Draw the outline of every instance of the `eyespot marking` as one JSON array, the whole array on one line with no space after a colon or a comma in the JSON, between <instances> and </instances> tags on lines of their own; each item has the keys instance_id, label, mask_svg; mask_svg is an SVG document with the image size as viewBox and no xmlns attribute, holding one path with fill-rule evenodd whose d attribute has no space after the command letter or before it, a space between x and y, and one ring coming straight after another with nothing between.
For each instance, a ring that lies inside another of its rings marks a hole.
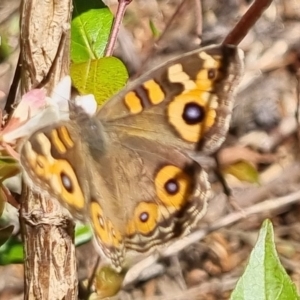
<instances>
[{"instance_id":1,"label":"eyespot marking","mask_svg":"<svg viewBox=\"0 0 300 300\"><path fill-rule=\"evenodd\" d=\"M177 180L173 178L171 179L170 179L166 182L164 187L167 193L171 195L176 195L174 194L178 193L179 189L179 184Z\"/></svg>"},{"instance_id":2,"label":"eyespot marking","mask_svg":"<svg viewBox=\"0 0 300 300\"><path fill-rule=\"evenodd\" d=\"M122 243L122 237L120 233L113 226L111 221L107 219L105 219L103 211L99 203L95 201L92 200L91 204L90 205L90 214L92 222L92 226L93 226L97 241L99 242L100 247L104 244L108 247L120 247Z\"/></svg>"},{"instance_id":3,"label":"eyespot marking","mask_svg":"<svg viewBox=\"0 0 300 300\"><path fill-rule=\"evenodd\" d=\"M135 114L140 113L143 109L142 102L140 98L138 97L134 91L130 91L125 95L124 99L126 107L128 108L131 113Z\"/></svg>"},{"instance_id":4,"label":"eyespot marking","mask_svg":"<svg viewBox=\"0 0 300 300\"><path fill-rule=\"evenodd\" d=\"M144 212L140 214L140 221L144 223L148 221L149 217L149 216L148 212Z\"/></svg>"},{"instance_id":5,"label":"eyespot marking","mask_svg":"<svg viewBox=\"0 0 300 300\"><path fill-rule=\"evenodd\" d=\"M195 81L196 89L203 92L209 92L213 91L214 86L214 82L217 77L218 73L218 71L214 69L201 69L197 74ZM213 76L215 77L210 77Z\"/></svg>"},{"instance_id":6,"label":"eyespot marking","mask_svg":"<svg viewBox=\"0 0 300 300\"><path fill-rule=\"evenodd\" d=\"M138 233L145 235L150 234L156 227L159 218L159 214L158 205L154 203L146 202L140 202L135 208L134 210L133 217L128 221L126 229L126 233L130 236L135 234Z\"/></svg>"},{"instance_id":7,"label":"eyespot marking","mask_svg":"<svg viewBox=\"0 0 300 300\"><path fill-rule=\"evenodd\" d=\"M53 164L49 166L49 174L52 176L50 181L55 192L60 194L60 196L64 201L65 203L78 210L84 209L85 204L85 199L76 175L72 167L67 160L56 160Z\"/></svg>"},{"instance_id":8,"label":"eyespot marking","mask_svg":"<svg viewBox=\"0 0 300 300\"><path fill-rule=\"evenodd\" d=\"M174 208L178 210L184 205L188 198L191 192L191 185L192 181L189 175L184 171L178 167L173 165L167 165L160 169L155 178L155 185L158 198L162 201L165 206L169 206Z\"/></svg>"},{"instance_id":9,"label":"eyespot marking","mask_svg":"<svg viewBox=\"0 0 300 300\"><path fill-rule=\"evenodd\" d=\"M218 106L217 99L215 95L207 92L202 92L198 90L193 90L183 94L179 95L173 99L173 101L169 103L167 111L168 118L169 122L180 136L183 139L189 142L197 143L201 138L205 132L211 128L214 124L216 119L216 112L215 110Z\"/></svg>"},{"instance_id":10,"label":"eyespot marking","mask_svg":"<svg viewBox=\"0 0 300 300\"><path fill-rule=\"evenodd\" d=\"M212 79L211 80L216 78L216 75L217 73L215 69L210 69L207 71L208 77L208 79Z\"/></svg>"},{"instance_id":11,"label":"eyespot marking","mask_svg":"<svg viewBox=\"0 0 300 300\"><path fill-rule=\"evenodd\" d=\"M70 178L65 172L61 172L60 174L61 180L63 186L69 193L73 193L73 187L72 182Z\"/></svg>"},{"instance_id":12,"label":"eyespot marking","mask_svg":"<svg viewBox=\"0 0 300 300\"><path fill-rule=\"evenodd\" d=\"M205 116L205 112L204 108L197 103L195 102L189 102L185 104L184 109L182 116L183 120L189 125L194 125L202 122Z\"/></svg>"},{"instance_id":13,"label":"eyespot marking","mask_svg":"<svg viewBox=\"0 0 300 300\"><path fill-rule=\"evenodd\" d=\"M111 243L108 232L107 223L104 219L103 215L103 211L101 207L98 203L94 201L90 203L90 213L93 227L97 237L101 242L107 245L110 245Z\"/></svg>"},{"instance_id":14,"label":"eyespot marking","mask_svg":"<svg viewBox=\"0 0 300 300\"><path fill-rule=\"evenodd\" d=\"M37 176L43 178L44 185L51 188L49 193L52 193L61 199L62 205L68 205L77 210L83 209L85 205L85 199L76 175L72 167L67 160L61 159L58 160L53 157L51 153L51 144L47 136L43 133L38 133L31 138L40 144L41 153L38 153L33 149L31 141L27 141L21 152L21 158L23 155L30 166L31 172L27 172L30 178ZM45 188L42 183L41 187Z\"/></svg>"}]
</instances>

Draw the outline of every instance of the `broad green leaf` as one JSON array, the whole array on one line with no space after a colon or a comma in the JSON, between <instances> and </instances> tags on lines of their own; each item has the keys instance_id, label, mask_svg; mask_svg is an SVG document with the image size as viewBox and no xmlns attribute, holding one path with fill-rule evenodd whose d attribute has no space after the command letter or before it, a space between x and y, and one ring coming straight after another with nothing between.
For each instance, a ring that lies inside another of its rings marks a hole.
<instances>
[{"instance_id":1,"label":"broad green leaf","mask_svg":"<svg viewBox=\"0 0 300 300\"><path fill-rule=\"evenodd\" d=\"M23 245L20 241L13 237L11 237L5 244L0 247L0 265L5 265L15 263L22 263L23 261Z\"/></svg>"},{"instance_id":2,"label":"broad green leaf","mask_svg":"<svg viewBox=\"0 0 300 300\"><path fill-rule=\"evenodd\" d=\"M281 264L277 254L274 242L274 237L272 224L269 220L265 220L259 234L258 240L250 256L248 264L244 273L238 282L236 287L231 296L230 300L276 300L274 299L283 300L293 300L300 299L295 286L289 277Z\"/></svg>"},{"instance_id":3,"label":"broad green leaf","mask_svg":"<svg viewBox=\"0 0 300 300\"><path fill-rule=\"evenodd\" d=\"M10 157L2 157L4 156L0 157L0 182L8 178L16 175L20 172L20 168L19 165L16 160Z\"/></svg>"},{"instance_id":4,"label":"broad green leaf","mask_svg":"<svg viewBox=\"0 0 300 300\"><path fill-rule=\"evenodd\" d=\"M0 63L9 57L9 56L12 52L14 48L15 47L11 45L11 41L12 37L18 38L16 37L19 36L20 28L19 24L20 20L18 14L11 14L7 20L1 24L0 29ZM0 1L1 4L4 1Z\"/></svg>"},{"instance_id":5,"label":"broad green leaf","mask_svg":"<svg viewBox=\"0 0 300 300\"><path fill-rule=\"evenodd\" d=\"M92 239L93 237L93 235L91 227L89 225L77 224L76 223L75 232L75 245L78 246L86 243Z\"/></svg>"},{"instance_id":6,"label":"broad green leaf","mask_svg":"<svg viewBox=\"0 0 300 300\"><path fill-rule=\"evenodd\" d=\"M0 248L4 243L8 242L7 241L10 237L13 231L14 227L15 226L11 225L4 228L1 228L0 231Z\"/></svg>"},{"instance_id":7,"label":"broad green leaf","mask_svg":"<svg viewBox=\"0 0 300 300\"><path fill-rule=\"evenodd\" d=\"M8 43L7 39L0 31L0 39L1 37L0 44L0 63L9 57L9 56L11 52L11 48Z\"/></svg>"},{"instance_id":8,"label":"broad green leaf","mask_svg":"<svg viewBox=\"0 0 300 300\"><path fill-rule=\"evenodd\" d=\"M223 169L223 173L230 174L234 176L240 180L252 183L259 183L259 174L257 170L250 163L246 161L240 161L238 162L233 164Z\"/></svg>"},{"instance_id":9,"label":"broad green leaf","mask_svg":"<svg viewBox=\"0 0 300 300\"><path fill-rule=\"evenodd\" d=\"M90 0L86 1L80 0L76 0L72 2L74 6L73 13L73 19L71 25L71 58L72 62L77 63L85 62L91 59L97 59L103 57L104 52L109 36L113 20L113 16L108 8L99 0Z\"/></svg>"},{"instance_id":10,"label":"broad green leaf","mask_svg":"<svg viewBox=\"0 0 300 300\"><path fill-rule=\"evenodd\" d=\"M93 94L99 106L100 105L107 100L122 88L123 88L128 78L128 74L126 69L123 63L118 59L114 57L106 57L96 60L91 60L85 63L77 64L72 64L70 71L73 85L76 87L80 94L84 95L87 94Z\"/></svg>"}]
</instances>

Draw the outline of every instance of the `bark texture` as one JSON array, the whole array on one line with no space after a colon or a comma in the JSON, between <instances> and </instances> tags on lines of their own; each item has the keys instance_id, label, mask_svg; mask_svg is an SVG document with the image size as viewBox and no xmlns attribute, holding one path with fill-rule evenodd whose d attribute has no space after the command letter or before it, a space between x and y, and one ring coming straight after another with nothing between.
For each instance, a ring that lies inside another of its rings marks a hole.
<instances>
[{"instance_id":1,"label":"bark texture","mask_svg":"<svg viewBox=\"0 0 300 300\"><path fill-rule=\"evenodd\" d=\"M74 225L62 211L56 203L37 194L24 185L22 195L20 218L25 249L25 299L77 299L77 280L74 238ZM21 93L23 94L34 88L43 86L49 96L53 88L64 76L68 74L69 66L70 25L72 6L72 0L23 0L21 8L21 62L22 66L21 73Z\"/></svg>"}]
</instances>

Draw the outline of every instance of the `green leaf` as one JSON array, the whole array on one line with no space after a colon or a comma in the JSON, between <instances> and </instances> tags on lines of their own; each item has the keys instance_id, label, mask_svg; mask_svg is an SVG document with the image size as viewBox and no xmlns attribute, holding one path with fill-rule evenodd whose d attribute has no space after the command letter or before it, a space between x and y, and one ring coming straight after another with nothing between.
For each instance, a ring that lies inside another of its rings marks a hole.
<instances>
[{"instance_id":1,"label":"green leaf","mask_svg":"<svg viewBox=\"0 0 300 300\"><path fill-rule=\"evenodd\" d=\"M93 237L93 233L91 228L89 225L77 224L76 223L75 232L75 245L78 246L86 243L92 239Z\"/></svg>"},{"instance_id":2,"label":"green leaf","mask_svg":"<svg viewBox=\"0 0 300 300\"><path fill-rule=\"evenodd\" d=\"M258 240L251 254L246 270L238 282L236 287L231 296L230 300L276 300L274 299L283 300L289 300L300 299L295 286L289 277L281 264L277 254L274 242L274 237L272 224L269 220L265 220L259 234Z\"/></svg>"},{"instance_id":3,"label":"green leaf","mask_svg":"<svg viewBox=\"0 0 300 300\"><path fill-rule=\"evenodd\" d=\"M8 242L7 241L10 237L13 231L14 227L15 226L11 225L4 228L1 228L0 231L0 248L4 243Z\"/></svg>"},{"instance_id":4,"label":"green leaf","mask_svg":"<svg viewBox=\"0 0 300 300\"><path fill-rule=\"evenodd\" d=\"M234 176L240 180L252 183L256 183L259 184L259 174L258 172L253 165L246 161L240 161L238 162L233 164L223 169L223 172Z\"/></svg>"},{"instance_id":5,"label":"green leaf","mask_svg":"<svg viewBox=\"0 0 300 300\"><path fill-rule=\"evenodd\" d=\"M112 24L113 16L109 9L99 0L90 0L86 1L80 0L75 0L73 3L74 7L73 14L73 19L71 25L71 60L75 63L85 62L91 59L97 59L103 57L104 52L109 36Z\"/></svg>"},{"instance_id":6,"label":"green leaf","mask_svg":"<svg viewBox=\"0 0 300 300\"><path fill-rule=\"evenodd\" d=\"M126 68L122 62L118 59L114 57L107 57L96 60L92 60L85 63L77 64L72 64L70 70L73 85L76 87L80 94L84 95L87 94L93 94L99 106L100 105L111 97L116 93L122 88L123 88L127 80L128 76Z\"/></svg>"},{"instance_id":7,"label":"green leaf","mask_svg":"<svg viewBox=\"0 0 300 300\"><path fill-rule=\"evenodd\" d=\"M4 156L0 157L0 182L10 177L12 177L16 175L20 172L20 168L19 165L16 160L10 157L2 157Z\"/></svg>"},{"instance_id":8,"label":"green leaf","mask_svg":"<svg viewBox=\"0 0 300 300\"><path fill-rule=\"evenodd\" d=\"M154 37L158 37L160 36L160 32L159 31L156 27L152 20L150 18L149 25L151 30Z\"/></svg>"},{"instance_id":9,"label":"green leaf","mask_svg":"<svg viewBox=\"0 0 300 300\"><path fill-rule=\"evenodd\" d=\"M23 243L22 243L14 237L11 237L5 244L0 247L0 265L5 265L15 263L23 263Z\"/></svg>"},{"instance_id":10,"label":"green leaf","mask_svg":"<svg viewBox=\"0 0 300 300\"><path fill-rule=\"evenodd\" d=\"M18 37L20 32L19 19L19 15L17 14L10 14L8 19L3 22L2 23L0 27L0 63L7 59L14 49L16 45L11 45L11 42L12 38L17 38L17 35ZM4 1L0 1L1 4Z\"/></svg>"},{"instance_id":11,"label":"green leaf","mask_svg":"<svg viewBox=\"0 0 300 300\"><path fill-rule=\"evenodd\" d=\"M1 63L6 59L7 59L12 51L11 52L11 47L9 45L6 37L0 32L0 38L1 36L0 45L0 63Z\"/></svg>"}]
</instances>

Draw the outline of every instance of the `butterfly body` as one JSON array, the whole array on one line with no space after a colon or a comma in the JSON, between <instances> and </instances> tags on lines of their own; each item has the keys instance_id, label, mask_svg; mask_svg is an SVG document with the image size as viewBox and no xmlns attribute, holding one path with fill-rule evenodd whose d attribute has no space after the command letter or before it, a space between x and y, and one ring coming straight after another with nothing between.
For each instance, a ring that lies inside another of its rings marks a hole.
<instances>
[{"instance_id":1,"label":"butterfly body","mask_svg":"<svg viewBox=\"0 0 300 300\"><path fill-rule=\"evenodd\" d=\"M26 177L35 190L43 191L60 202L75 218L91 222L93 227L97 244L104 255L117 270L121 270L127 250L143 252L187 233L205 213L208 200L211 194L206 172L192 157L196 152L207 155L217 150L225 138L228 128L233 104L232 93L241 74L242 62L240 50L232 46L214 46L194 51L167 63L153 71L146 74L104 104L95 116L90 117L80 110L72 114L69 121L60 122L37 131L24 143L21 152L21 163Z\"/></svg>"}]
</instances>

